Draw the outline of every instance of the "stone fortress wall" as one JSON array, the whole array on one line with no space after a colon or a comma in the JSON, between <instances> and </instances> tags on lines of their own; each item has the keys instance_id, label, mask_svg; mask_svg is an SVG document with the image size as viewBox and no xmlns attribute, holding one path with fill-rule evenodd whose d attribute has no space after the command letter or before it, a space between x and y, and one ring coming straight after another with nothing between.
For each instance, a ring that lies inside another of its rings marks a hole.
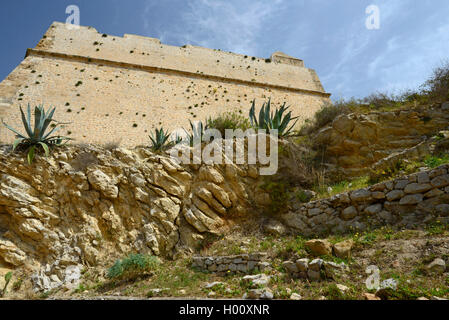
<instances>
[{"instance_id":1,"label":"stone fortress wall","mask_svg":"<svg viewBox=\"0 0 449 320\"><path fill-rule=\"evenodd\" d=\"M179 47L162 44L157 39L125 34L123 38L100 33L92 27L80 27L54 22L36 47L27 51L25 59L0 85L0 116L16 127L21 127L18 106L42 104L57 106L56 119L63 122L71 121L62 134L68 135L80 142L99 143L120 142L124 147L148 143L148 135L156 127L162 126L166 129L189 128L189 121L201 120L228 111L239 111L246 115L254 98L259 105L270 97L277 107L285 102L290 105L294 114L304 120L311 117L323 103L328 102L330 94L325 92L315 71L304 67L303 61L278 52L274 53L269 60L188 45ZM9 142L14 138L3 126L0 130L1 142Z\"/></svg>"}]
</instances>

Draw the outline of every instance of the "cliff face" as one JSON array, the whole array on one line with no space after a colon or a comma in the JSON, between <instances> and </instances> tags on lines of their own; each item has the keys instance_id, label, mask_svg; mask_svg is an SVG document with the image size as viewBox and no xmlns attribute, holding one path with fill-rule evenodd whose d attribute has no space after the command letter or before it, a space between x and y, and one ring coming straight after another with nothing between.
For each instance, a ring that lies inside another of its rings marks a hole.
<instances>
[{"instance_id":1,"label":"cliff face","mask_svg":"<svg viewBox=\"0 0 449 320\"><path fill-rule=\"evenodd\" d=\"M133 252L146 253L168 257L172 257L181 252L191 253L199 246L206 233L218 233L225 232L232 220L242 216L251 206L258 174L257 167L227 165L180 167L166 156L153 154L144 149L129 150L123 149L105 150L90 146L80 147L66 147L55 150L50 158L38 157L31 167L25 163L23 155L10 153L9 148L2 147L0 153L0 262L9 266L45 270L49 274L57 274L62 280L67 269L83 265L93 266L109 264L117 257Z\"/></svg>"}]
</instances>

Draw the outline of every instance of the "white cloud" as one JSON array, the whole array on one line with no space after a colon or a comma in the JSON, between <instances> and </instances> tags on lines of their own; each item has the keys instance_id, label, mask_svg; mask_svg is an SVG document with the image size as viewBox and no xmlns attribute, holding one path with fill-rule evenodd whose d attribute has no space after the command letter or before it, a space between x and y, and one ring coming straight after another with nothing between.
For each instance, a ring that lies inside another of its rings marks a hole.
<instances>
[{"instance_id":1,"label":"white cloud","mask_svg":"<svg viewBox=\"0 0 449 320\"><path fill-rule=\"evenodd\" d=\"M166 30L158 35L162 40L167 37L174 39L179 43L186 44L193 44L211 48L218 48L229 51L251 55L256 55L258 46L258 37L260 37L264 27L268 27L269 20L282 6L282 0L245 1L232 0L228 1L224 0L189 0L187 4L187 10L181 13L181 20L169 30ZM148 12L152 9L149 3L144 10ZM148 20L143 27L148 30L150 26Z\"/></svg>"}]
</instances>

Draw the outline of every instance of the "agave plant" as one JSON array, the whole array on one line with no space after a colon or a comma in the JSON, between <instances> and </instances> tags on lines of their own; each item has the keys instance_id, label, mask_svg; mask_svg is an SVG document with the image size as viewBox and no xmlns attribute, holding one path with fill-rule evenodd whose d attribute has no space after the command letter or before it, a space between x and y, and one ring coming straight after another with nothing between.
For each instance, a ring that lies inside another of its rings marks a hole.
<instances>
[{"instance_id":1,"label":"agave plant","mask_svg":"<svg viewBox=\"0 0 449 320\"><path fill-rule=\"evenodd\" d=\"M162 127L160 129L156 128L154 134L151 134L150 138L152 145L150 146L153 151L160 151L168 147L171 143L169 140L170 134L168 131L164 131Z\"/></svg>"},{"instance_id":2,"label":"agave plant","mask_svg":"<svg viewBox=\"0 0 449 320\"><path fill-rule=\"evenodd\" d=\"M56 108L50 109L47 113L44 108L43 105L35 106L34 113L34 129L31 124L31 109L29 104L28 104L26 117L21 106L20 108L22 120L26 133L22 134L2 121L3 124L10 130L16 134L16 139L13 144L13 152L19 145L27 148L27 158L29 165L34 160L36 149L40 145L43 149L47 157L49 154L49 147L62 145L64 140L72 140L71 138L59 136L51 136L60 129L62 124L52 119ZM52 127L52 128L47 134L46 132L51 122L57 122Z\"/></svg>"},{"instance_id":3,"label":"agave plant","mask_svg":"<svg viewBox=\"0 0 449 320\"><path fill-rule=\"evenodd\" d=\"M199 121L195 124L193 124L190 120L190 126L192 131L193 132L189 133L184 129L188 136L187 140L188 140L191 146L193 146L196 141L201 141L204 134L204 131L208 129L208 125L207 124L203 125L204 124L200 121Z\"/></svg>"},{"instance_id":4,"label":"agave plant","mask_svg":"<svg viewBox=\"0 0 449 320\"><path fill-rule=\"evenodd\" d=\"M271 129L277 129L279 137L287 137L291 135L294 127L296 125L298 116L293 118L290 111L284 115L288 108L285 103L279 108L276 108L274 112L270 110L271 108L271 99L269 99L267 103L264 102L259 112L258 118L256 117L255 110L255 100L253 100L251 108L249 114L250 122L253 127L267 131ZM288 125L295 119L297 120L290 126Z\"/></svg>"}]
</instances>

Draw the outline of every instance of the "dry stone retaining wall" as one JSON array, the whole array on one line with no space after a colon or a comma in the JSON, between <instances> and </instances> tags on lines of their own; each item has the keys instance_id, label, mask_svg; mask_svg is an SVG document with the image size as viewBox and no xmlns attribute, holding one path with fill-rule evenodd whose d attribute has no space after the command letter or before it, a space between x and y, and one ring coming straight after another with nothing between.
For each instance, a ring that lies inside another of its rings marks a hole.
<instances>
[{"instance_id":1,"label":"dry stone retaining wall","mask_svg":"<svg viewBox=\"0 0 449 320\"><path fill-rule=\"evenodd\" d=\"M449 165L445 164L434 169L413 174L390 181L376 184L369 187L339 194L327 199L319 200L304 204L297 203L293 210L281 216L281 221L294 232L309 235L331 232L336 233L342 233L357 230L365 230L376 226L389 225L410 228L431 223L436 221L449 222Z\"/></svg>"},{"instance_id":2,"label":"dry stone retaining wall","mask_svg":"<svg viewBox=\"0 0 449 320\"><path fill-rule=\"evenodd\" d=\"M192 267L200 268L200 270L218 273L250 273L254 270L264 270L269 264L263 261L266 257L266 253L253 253L249 254L244 254L228 256L197 256L193 257Z\"/></svg>"}]
</instances>

